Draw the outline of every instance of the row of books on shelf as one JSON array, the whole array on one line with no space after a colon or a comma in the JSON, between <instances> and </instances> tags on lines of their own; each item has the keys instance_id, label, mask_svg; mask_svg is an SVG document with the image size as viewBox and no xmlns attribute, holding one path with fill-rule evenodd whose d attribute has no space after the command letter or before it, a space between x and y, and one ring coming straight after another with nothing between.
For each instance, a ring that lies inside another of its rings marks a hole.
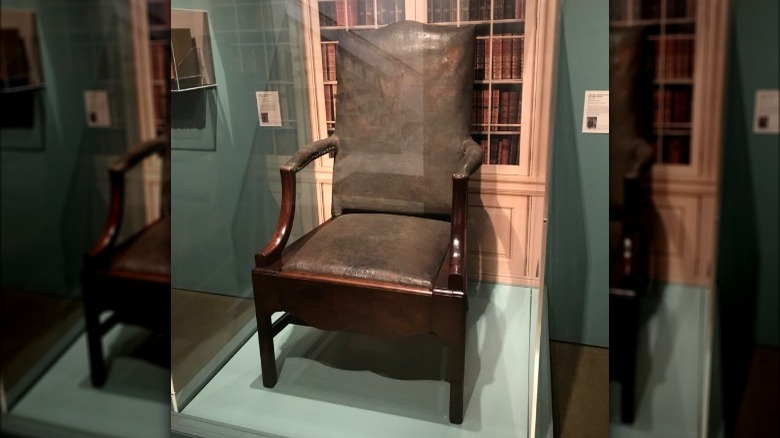
<instances>
[{"instance_id":1,"label":"row of books on shelf","mask_svg":"<svg viewBox=\"0 0 780 438\"><path fill-rule=\"evenodd\" d=\"M497 131L516 131L520 123L520 91L518 90L480 89L482 90L475 90L472 96L472 123L475 125L502 125L500 126L495 126L490 130Z\"/></svg>"},{"instance_id":2,"label":"row of books on shelf","mask_svg":"<svg viewBox=\"0 0 780 438\"><path fill-rule=\"evenodd\" d=\"M657 125L671 123L690 123L692 110L692 90L688 88L674 89L654 90L653 100L654 100L654 120Z\"/></svg>"},{"instance_id":3,"label":"row of books on shelf","mask_svg":"<svg viewBox=\"0 0 780 438\"><path fill-rule=\"evenodd\" d=\"M165 124L168 118L168 87L167 83L155 83L153 86L153 100L155 124L161 126Z\"/></svg>"},{"instance_id":4,"label":"row of books on shelf","mask_svg":"<svg viewBox=\"0 0 780 438\"><path fill-rule=\"evenodd\" d=\"M318 1L320 22L320 26L324 27L335 26L383 25L403 20L405 11L405 0L330 0L330 1Z\"/></svg>"},{"instance_id":5,"label":"row of books on shelf","mask_svg":"<svg viewBox=\"0 0 780 438\"><path fill-rule=\"evenodd\" d=\"M673 38L663 37L653 41L655 57L654 62L655 77L669 79L687 79L692 78L694 61L694 41L693 36L686 35L681 37L679 36Z\"/></svg>"},{"instance_id":6,"label":"row of books on shelf","mask_svg":"<svg viewBox=\"0 0 780 438\"><path fill-rule=\"evenodd\" d=\"M491 164L514 165L519 164L519 136L511 136L507 137L493 137L489 140L486 138L480 138L479 141L483 151L483 164Z\"/></svg>"},{"instance_id":7,"label":"row of books on shelf","mask_svg":"<svg viewBox=\"0 0 780 438\"><path fill-rule=\"evenodd\" d=\"M322 54L323 76L324 81L336 81L336 59L337 43L321 43Z\"/></svg>"},{"instance_id":8,"label":"row of books on shelf","mask_svg":"<svg viewBox=\"0 0 780 438\"><path fill-rule=\"evenodd\" d=\"M483 21L490 20L491 14L494 20L512 19L521 19L525 18L525 0L428 0L427 7L427 12L428 22L434 23L447 22L457 22L460 15L460 21ZM492 1L493 7L491 12L491 3Z\"/></svg>"},{"instance_id":9,"label":"row of books on shelf","mask_svg":"<svg viewBox=\"0 0 780 438\"><path fill-rule=\"evenodd\" d=\"M653 20L660 19L662 15L668 18L693 18L695 15L695 8L696 0L614 0L610 2L610 20L627 20L630 12L633 20Z\"/></svg>"},{"instance_id":10,"label":"row of books on shelf","mask_svg":"<svg viewBox=\"0 0 780 438\"><path fill-rule=\"evenodd\" d=\"M491 79L521 79L522 75L524 60L524 38L522 35L509 37L488 39L478 39L475 52L475 80L482 80L486 79L486 73L492 66ZM500 36L510 36L507 34L501 34Z\"/></svg>"}]
</instances>

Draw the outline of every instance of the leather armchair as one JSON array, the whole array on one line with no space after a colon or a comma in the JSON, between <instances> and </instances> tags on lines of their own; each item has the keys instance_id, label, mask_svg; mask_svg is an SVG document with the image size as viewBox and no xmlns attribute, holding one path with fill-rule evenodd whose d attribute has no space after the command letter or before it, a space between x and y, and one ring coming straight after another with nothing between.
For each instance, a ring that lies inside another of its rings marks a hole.
<instances>
[{"instance_id":1,"label":"leather armchair","mask_svg":"<svg viewBox=\"0 0 780 438\"><path fill-rule=\"evenodd\" d=\"M397 338L427 333L437 334L448 348L449 418L452 423L462 423L466 308L466 225L468 180L482 163L482 148L470 138L470 122L475 34L473 26L444 27L405 21L376 30L344 32L339 39L337 78L339 85L339 117L334 135L301 148L280 170L283 194L279 221L271 240L256 256L252 275L258 325L263 385L270 388L278 383L273 337L289 323L304 324L326 330L348 330L385 338ZM334 153L332 217L292 244L287 245L295 210L295 174L321 155ZM285 314L272 325L271 315L279 310Z\"/></svg>"},{"instance_id":2,"label":"leather armchair","mask_svg":"<svg viewBox=\"0 0 780 438\"><path fill-rule=\"evenodd\" d=\"M637 345L641 299L648 286L650 229L648 216L652 210L649 182L649 172L654 159L654 148L648 143L651 103L648 97L651 88L644 48L647 43L644 28L612 28L610 32L610 110L613 114L609 142L610 170L609 223L610 255L610 379L621 382L621 421L633 424L635 414Z\"/></svg>"},{"instance_id":3,"label":"leather armchair","mask_svg":"<svg viewBox=\"0 0 780 438\"><path fill-rule=\"evenodd\" d=\"M81 273L83 301L92 383L97 388L106 382L106 365L103 354L102 336L117 323L139 325L164 333L170 333L170 250L171 235L170 224L170 145L167 138L158 138L144 143L129 151L109 169L110 189L110 200L108 216L102 233L96 244L85 254ZM163 158L163 172L160 217L123 241L118 242L125 202L125 174L132 168L154 153ZM101 322L99 317L102 311L112 311L111 317Z\"/></svg>"}]
</instances>

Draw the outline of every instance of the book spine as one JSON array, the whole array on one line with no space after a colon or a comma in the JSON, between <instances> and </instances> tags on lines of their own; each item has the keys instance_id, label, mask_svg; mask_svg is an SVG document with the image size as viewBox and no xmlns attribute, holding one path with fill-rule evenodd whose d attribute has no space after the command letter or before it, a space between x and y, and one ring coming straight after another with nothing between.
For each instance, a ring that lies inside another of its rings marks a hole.
<instances>
[{"instance_id":1,"label":"book spine","mask_svg":"<svg viewBox=\"0 0 780 438\"><path fill-rule=\"evenodd\" d=\"M522 79L522 61L524 48L523 39L521 38L513 38L511 41L511 54L510 77L513 79Z\"/></svg>"},{"instance_id":2,"label":"book spine","mask_svg":"<svg viewBox=\"0 0 780 438\"><path fill-rule=\"evenodd\" d=\"M509 91L501 91L499 95L499 107L498 124L501 125L498 130L505 131L511 129L506 126L509 122Z\"/></svg>"},{"instance_id":3,"label":"book spine","mask_svg":"<svg viewBox=\"0 0 780 438\"><path fill-rule=\"evenodd\" d=\"M494 38L492 41L491 64L492 76L491 74L492 79L502 79L501 74L501 64L502 46L501 48L502 40L499 38Z\"/></svg>"},{"instance_id":4,"label":"book spine","mask_svg":"<svg viewBox=\"0 0 780 438\"><path fill-rule=\"evenodd\" d=\"M505 18L504 17L504 5L503 0L494 0L494 13L493 17L497 20Z\"/></svg>"},{"instance_id":5,"label":"book spine","mask_svg":"<svg viewBox=\"0 0 780 438\"><path fill-rule=\"evenodd\" d=\"M357 6L356 4L357 12L357 24L362 25L363 25L367 24L366 17L366 5L367 1L365 0L357 0Z\"/></svg>"},{"instance_id":6,"label":"book spine","mask_svg":"<svg viewBox=\"0 0 780 438\"><path fill-rule=\"evenodd\" d=\"M331 85L324 85L325 95L325 101L326 121L333 121L332 100L333 102L332 95L332 89Z\"/></svg>"},{"instance_id":7,"label":"book spine","mask_svg":"<svg viewBox=\"0 0 780 438\"><path fill-rule=\"evenodd\" d=\"M489 154L490 156L489 160L489 164L498 164L498 140L494 138L492 138L490 144L490 150Z\"/></svg>"},{"instance_id":8,"label":"book spine","mask_svg":"<svg viewBox=\"0 0 780 438\"><path fill-rule=\"evenodd\" d=\"M349 26L355 26L360 24L359 17L359 5L358 0L348 0L347 6L348 10L349 22Z\"/></svg>"},{"instance_id":9,"label":"book spine","mask_svg":"<svg viewBox=\"0 0 780 438\"><path fill-rule=\"evenodd\" d=\"M329 62L328 66L330 81L336 81L336 58L337 44L329 44L328 50L329 52Z\"/></svg>"},{"instance_id":10,"label":"book spine","mask_svg":"<svg viewBox=\"0 0 780 438\"><path fill-rule=\"evenodd\" d=\"M499 164L503 164L505 165L510 163L510 150L511 146L509 138L502 138L499 143Z\"/></svg>"},{"instance_id":11,"label":"book spine","mask_svg":"<svg viewBox=\"0 0 780 438\"><path fill-rule=\"evenodd\" d=\"M469 13L470 9L469 0L461 0L459 13L461 22L462 21L468 21L469 19Z\"/></svg>"},{"instance_id":12,"label":"book spine","mask_svg":"<svg viewBox=\"0 0 780 438\"><path fill-rule=\"evenodd\" d=\"M505 38L501 41L502 51L502 62L501 66L502 72L502 78L507 79L513 78L512 75L512 45L513 39Z\"/></svg>"},{"instance_id":13,"label":"book spine","mask_svg":"<svg viewBox=\"0 0 780 438\"><path fill-rule=\"evenodd\" d=\"M471 125L473 131L478 122L479 118L479 94L476 92L472 92L472 102Z\"/></svg>"},{"instance_id":14,"label":"book spine","mask_svg":"<svg viewBox=\"0 0 780 438\"><path fill-rule=\"evenodd\" d=\"M330 81L329 75L328 44L321 44L321 53L323 68L322 70L323 74L323 81Z\"/></svg>"},{"instance_id":15,"label":"book spine","mask_svg":"<svg viewBox=\"0 0 780 438\"><path fill-rule=\"evenodd\" d=\"M430 19L429 21L434 22L441 22L442 18L442 4L443 0L432 0L433 6L433 13L431 21Z\"/></svg>"},{"instance_id":16,"label":"book spine","mask_svg":"<svg viewBox=\"0 0 780 438\"><path fill-rule=\"evenodd\" d=\"M346 26L346 13L344 0L336 0L335 4L336 14L336 26Z\"/></svg>"},{"instance_id":17,"label":"book spine","mask_svg":"<svg viewBox=\"0 0 780 438\"><path fill-rule=\"evenodd\" d=\"M405 5L404 4L404 0L397 0L395 1L394 10L394 21L392 22L398 22L403 20L404 9Z\"/></svg>"},{"instance_id":18,"label":"book spine","mask_svg":"<svg viewBox=\"0 0 780 438\"><path fill-rule=\"evenodd\" d=\"M488 94L488 90L481 90L482 98L482 106L481 104L482 111L482 115L481 119L484 131L489 123L490 119L490 95Z\"/></svg>"},{"instance_id":19,"label":"book spine","mask_svg":"<svg viewBox=\"0 0 780 438\"><path fill-rule=\"evenodd\" d=\"M520 125L520 92L516 90L510 90L508 93L508 124ZM516 127L512 127L508 130L516 130Z\"/></svg>"},{"instance_id":20,"label":"book spine","mask_svg":"<svg viewBox=\"0 0 780 438\"><path fill-rule=\"evenodd\" d=\"M485 80L485 45L487 40L482 39L478 39L475 50L475 80Z\"/></svg>"},{"instance_id":21,"label":"book spine","mask_svg":"<svg viewBox=\"0 0 780 438\"><path fill-rule=\"evenodd\" d=\"M490 123L493 125L497 125L499 120L498 118L499 114L499 90L493 88L491 99L491 110Z\"/></svg>"}]
</instances>

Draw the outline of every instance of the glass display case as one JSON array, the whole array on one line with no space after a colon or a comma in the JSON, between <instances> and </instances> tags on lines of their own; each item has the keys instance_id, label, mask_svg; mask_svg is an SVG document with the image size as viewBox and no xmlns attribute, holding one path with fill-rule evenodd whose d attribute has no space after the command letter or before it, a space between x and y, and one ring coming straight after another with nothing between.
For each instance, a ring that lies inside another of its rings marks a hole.
<instances>
[{"instance_id":1,"label":"glass display case","mask_svg":"<svg viewBox=\"0 0 780 438\"><path fill-rule=\"evenodd\" d=\"M523 12L504 17L491 3L487 19L463 17L462 24L475 24L486 73L472 84L497 110L478 128L472 123L474 138L492 141L515 157L492 165L509 170L484 171L470 190L470 238L475 240L468 289L464 413L463 425L455 428L448 421L449 386L445 380L447 349L429 335L390 340L349 332L322 330L300 324L273 331L279 380L275 388L264 388L250 273L258 253L274 232L283 197L279 169L300 147L338 131L337 40L341 31L376 29L405 19L445 26L459 26L459 20L427 19L428 1L301 1L225 1L205 8L212 39L215 79L218 86L215 124L202 132L216 139L216 148L196 150L176 146L188 140L186 133L173 128L172 359L172 430L174 434L208 436L240 432L249 435L308 436L425 435L458 431L464 435L545 436L552 431L544 290L537 280L543 268L536 258L521 263L522 274L509 275L516 266L506 256L505 245L542 254L546 152L550 116L538 105L523 106L521 100L544 94L542 75L552 75L553 56L537 56L539 43L554 52L558 2L518 2ZM290 243L330 218L332 160L326 157L297 173L294 221ZM497 197L491 188L496 177L506 184L528 183L536 189L532 197ZM263 124L259 94L276 96L282 126ZM530 139L521 140L520 125L541 138L532 152ZM201 8L201 2L174 0L173 8ZM492 275L489 267L500 263L508 268L505 278ZM499 229L506 241L495 243L495 229ZM509 210L523 214L507 220ZM533 25L524 24L526 17L533 17ZM273 314L275 323L284 315ZM173 106L172 120L179 118Z\"/></svg>"}]
</instances>

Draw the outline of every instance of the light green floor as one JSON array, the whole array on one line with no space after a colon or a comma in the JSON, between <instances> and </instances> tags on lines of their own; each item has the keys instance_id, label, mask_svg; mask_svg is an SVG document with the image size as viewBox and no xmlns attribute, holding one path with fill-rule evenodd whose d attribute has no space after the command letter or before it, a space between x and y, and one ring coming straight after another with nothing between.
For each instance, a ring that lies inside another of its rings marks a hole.
<instances>
[{"instance_id":1,"label":"light green floor","mask_svg":"<svg viewBox=\"0 0 780 438\"><path fill-rule=\"evenodd\" d=\"M85 334L81 336L11 410L10 415L18 428L20 423L25 430L34 430L35 436L88 436L143 437L148 438L169 436L170 418L170 371L147 360L126 354L137 350L140 345L149 339L147 331L139 328L117 325L103 337L105 351L118 353L109 370L107 383L100 389L93 388L90 383ZM32 424L31 429L26 428L24 424Z\"/></svg>"},{"instance_id":2,"label":"light green floor","mask_svg":"<svg viewBox=\"0 0 780 438\"><path fill-rule=\"evenodd\" d=\"M308 327L290 326L276 337L277 362L281 364L279 382L273 390L262 387L257 336L253 336L182 411L182 418L172 420L175 431L193 427L191 421L225 425L211 429L226 436L249 436L260 433L289 437L473 437L521 437L527 435L529 408L529 337L532 320L532 289L489 284L475 285L470 301L467 347L465 417L462 426L451 425L447 420L449 387L442 379L446 363L445 350L431 339L419 338L396 342L381 342L353 334L322 332Z\"/></svg>"},{"instance_id":3,"label":"light green floor","mask_svg":"<svg viewBox=\"0 0 780 438\"><path fill-rule=\"evenodd\" d=\"M638 396L636 422L630 426L620 423L617 415L620 401L619 384L610 382L610 437L623 438L700 437L700 422L702 405L703 371L706 351L705 347L706 321L709 292L706 288L667 284L648 296L643 311L648 319L644 329L640 332L637 392Z\"/></svg>"}]
</instances>

